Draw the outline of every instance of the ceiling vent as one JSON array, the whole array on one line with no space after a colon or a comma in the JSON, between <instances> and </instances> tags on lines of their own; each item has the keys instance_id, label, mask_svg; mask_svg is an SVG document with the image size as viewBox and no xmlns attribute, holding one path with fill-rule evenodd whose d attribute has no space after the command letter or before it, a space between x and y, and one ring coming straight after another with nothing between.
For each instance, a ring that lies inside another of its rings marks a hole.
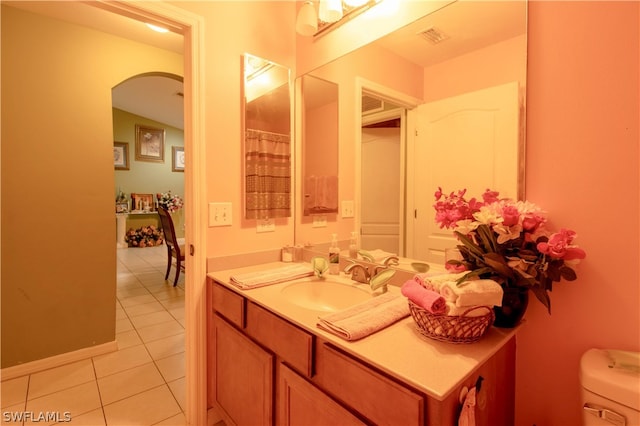
<instances>
[{"instance_id":1,"label":"ceiling vent","mask_svg":"<svg viewBox=\"0 0 640 426\"><path fill-rule=\"evenodd\" d=\"M450 38L449 36L440 30L434 27L430 28L418 33L418 35L433 44L438 44Z\"/></svg>"},{"instance_id":2,"label":"ceiling vent","mask_svg":"<svg viewBox=\"0 0 640 426\"><path fill-rule=\"evenodd\" d=\"M384 102L381 100L365 94L363 94L362 99L362 113L365 114L382 111L384 108Z\"/></svg>"}]
</instances>

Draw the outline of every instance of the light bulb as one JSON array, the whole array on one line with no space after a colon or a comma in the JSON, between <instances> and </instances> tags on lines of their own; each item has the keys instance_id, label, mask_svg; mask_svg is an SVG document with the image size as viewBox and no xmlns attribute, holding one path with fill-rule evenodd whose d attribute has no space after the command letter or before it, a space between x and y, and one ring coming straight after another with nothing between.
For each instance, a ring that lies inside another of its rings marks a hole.
<instances>
[{"instance_id":1,"label":"light bulb","mask_svg":"<svg viewBox=\"0 0 640 426\"><path fill-rule=\"evenodd\" d=\"M320 0L319 15L320 20L324 22L331 23L339 21L343 17L342 5L341 0Z\"/></svg>"}]
</instances>

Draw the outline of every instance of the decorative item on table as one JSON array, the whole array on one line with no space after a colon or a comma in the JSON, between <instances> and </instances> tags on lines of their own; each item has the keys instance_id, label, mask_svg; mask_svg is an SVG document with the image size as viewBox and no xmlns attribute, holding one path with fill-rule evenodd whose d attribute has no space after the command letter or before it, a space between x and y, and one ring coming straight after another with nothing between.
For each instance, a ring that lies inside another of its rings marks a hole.
<instances>
[{"instance_id":1,"label":"decorative item on table","mask_svg":"<svg viewBox=\"0 0 640 426\"><path fill-rule=\"evenodd\" d=\"M170 190L165 193L160 193L156 194L158 205L165 208L169 213L177 212L184 204L182 199L180 196L172 194Z\"/></svg>"},{"instance_id":2,"label":"decorative item on table","mask_svg":"<svg viewBox=\"0 0 640 426\"><path fill-rule=\"evenodd\" d=\"M115 201L116 209L116 213L126 213L129 211L129 207L126 196L123 191L122 192L119 188Z\"/></svg>"},{"instance_id":3,"label":"decorative item on table","mask_svg":"<svg viewBox=\"0 0 640 426\"><path fill-rule=\"evenodd\" d=\"M158 246L163 244L164 238L162 230L153 225L141 227L135 230L131 228L125 233L125 241L128 245L128 247L136 247L140 248Z\"/></svg>"},{"instance_id":4,"label":"decorative item on table","mask_svg":"<svg viewBox=\"0 0 640 426\"><path fill-rule=\"evenodd\" d=\"M411 315L418 327L419 332L432 339L454 343L472 343L478 341L487 331L492 324L495 317L492 306L501 302L502 296L502 287L497 283L490 280L478 280L466 281L458 288L456 279L459 278L448 274L434 277L426 277L422 274L417 274L414 278L407 281L401 287L402 294L407 298Z\"/></svg>"},{"instance_id":5,"label":"decorative item on table","mask_svg":"<svg viewBox=\"0 0 640 426\"><path fill-rule=\"evenodd\" d=\"M435 197L436 222L443 228L452 229L460 244L456 245L462 256L463 260L449 260L453 264L465 268L468 272L459 279L459 283L473 277L491 279L501 284L504 294L501 307L494 307L496 318L495 325L499 327L515 327L525 313L528 302L528 291L532 292L551 314L551 301L548 292L552 291L552 283L563 280L572 281L577 278L574 268L580 260L586 258L586 253L573 243L577 233L564 227L555 233L547 228L547 219L544 212L536 205L527 201L516 201L498 198L500 193L487 189L481 199L465 199L466 189L445 195L439 187Z\"/></svg>"}]
</instances>

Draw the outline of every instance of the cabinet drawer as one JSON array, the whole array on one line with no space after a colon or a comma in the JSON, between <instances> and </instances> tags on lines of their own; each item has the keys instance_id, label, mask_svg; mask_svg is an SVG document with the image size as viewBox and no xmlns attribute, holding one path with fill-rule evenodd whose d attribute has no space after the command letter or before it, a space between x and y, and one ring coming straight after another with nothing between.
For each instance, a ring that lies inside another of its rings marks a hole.
<instances>
[{"instance_id":1,"label":"cabinet drawer","mask_svg":"<svg viewBox=\"0 0 640 426\"><path fill-rule=\"evenodd\" d=\"M229 321L240 328L244 328L245 308L245 299L236 293L226 288L217 282L213 282L212 287L212 309L217 312Z\"/></svg>"},{"instance_id":2,"label":"cabinet drawer","mask_svg":"<svg viewBox=\"0 0 640 426\"><path fill-rule=\"evenodd\" d=\"M318 379L324 389L336 398L365 416L372 422L378 425L424 425L424 410L425 402L423 396L375 371L370 367L325 343L318 346Z\"/></svg>"},{"instance_id":3,"label":"cabinet drawer","mask_svg":"<svg viewBox=\"0 0 640 426\"><path fill-rule=\"evenodd\" d=\"M313 336L265 309L251 302L247 302L246 333L281 357L291 366L308 377L311 377L312 367L312 358Z\"/></svg>"}]
</instances>

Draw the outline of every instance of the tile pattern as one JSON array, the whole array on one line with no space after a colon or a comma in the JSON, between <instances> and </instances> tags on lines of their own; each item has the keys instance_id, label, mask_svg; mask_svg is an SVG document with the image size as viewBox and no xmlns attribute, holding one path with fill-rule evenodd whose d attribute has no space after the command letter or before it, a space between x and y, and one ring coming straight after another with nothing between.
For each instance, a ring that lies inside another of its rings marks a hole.
<instances>
[{"instance_id":1,"label":"tile pattern","mask_svg":"<svg viewBox=\"0 0 640 426\"><path fill-rule=\"evenodd\" d=\"M166 246L146 248L118 248L116 322L117 351L25 376L1 382L1 425L36 425L61 424L84 425L165 425L186 426L184 411L185 407L184 273L181 273L177 288L172 286L175 268L172 268L168 283L164 279L166 268ZM22 421L9 417L23 415ZM51 416L45 421L43 415Z\"/></svg>"}]
</instances>

